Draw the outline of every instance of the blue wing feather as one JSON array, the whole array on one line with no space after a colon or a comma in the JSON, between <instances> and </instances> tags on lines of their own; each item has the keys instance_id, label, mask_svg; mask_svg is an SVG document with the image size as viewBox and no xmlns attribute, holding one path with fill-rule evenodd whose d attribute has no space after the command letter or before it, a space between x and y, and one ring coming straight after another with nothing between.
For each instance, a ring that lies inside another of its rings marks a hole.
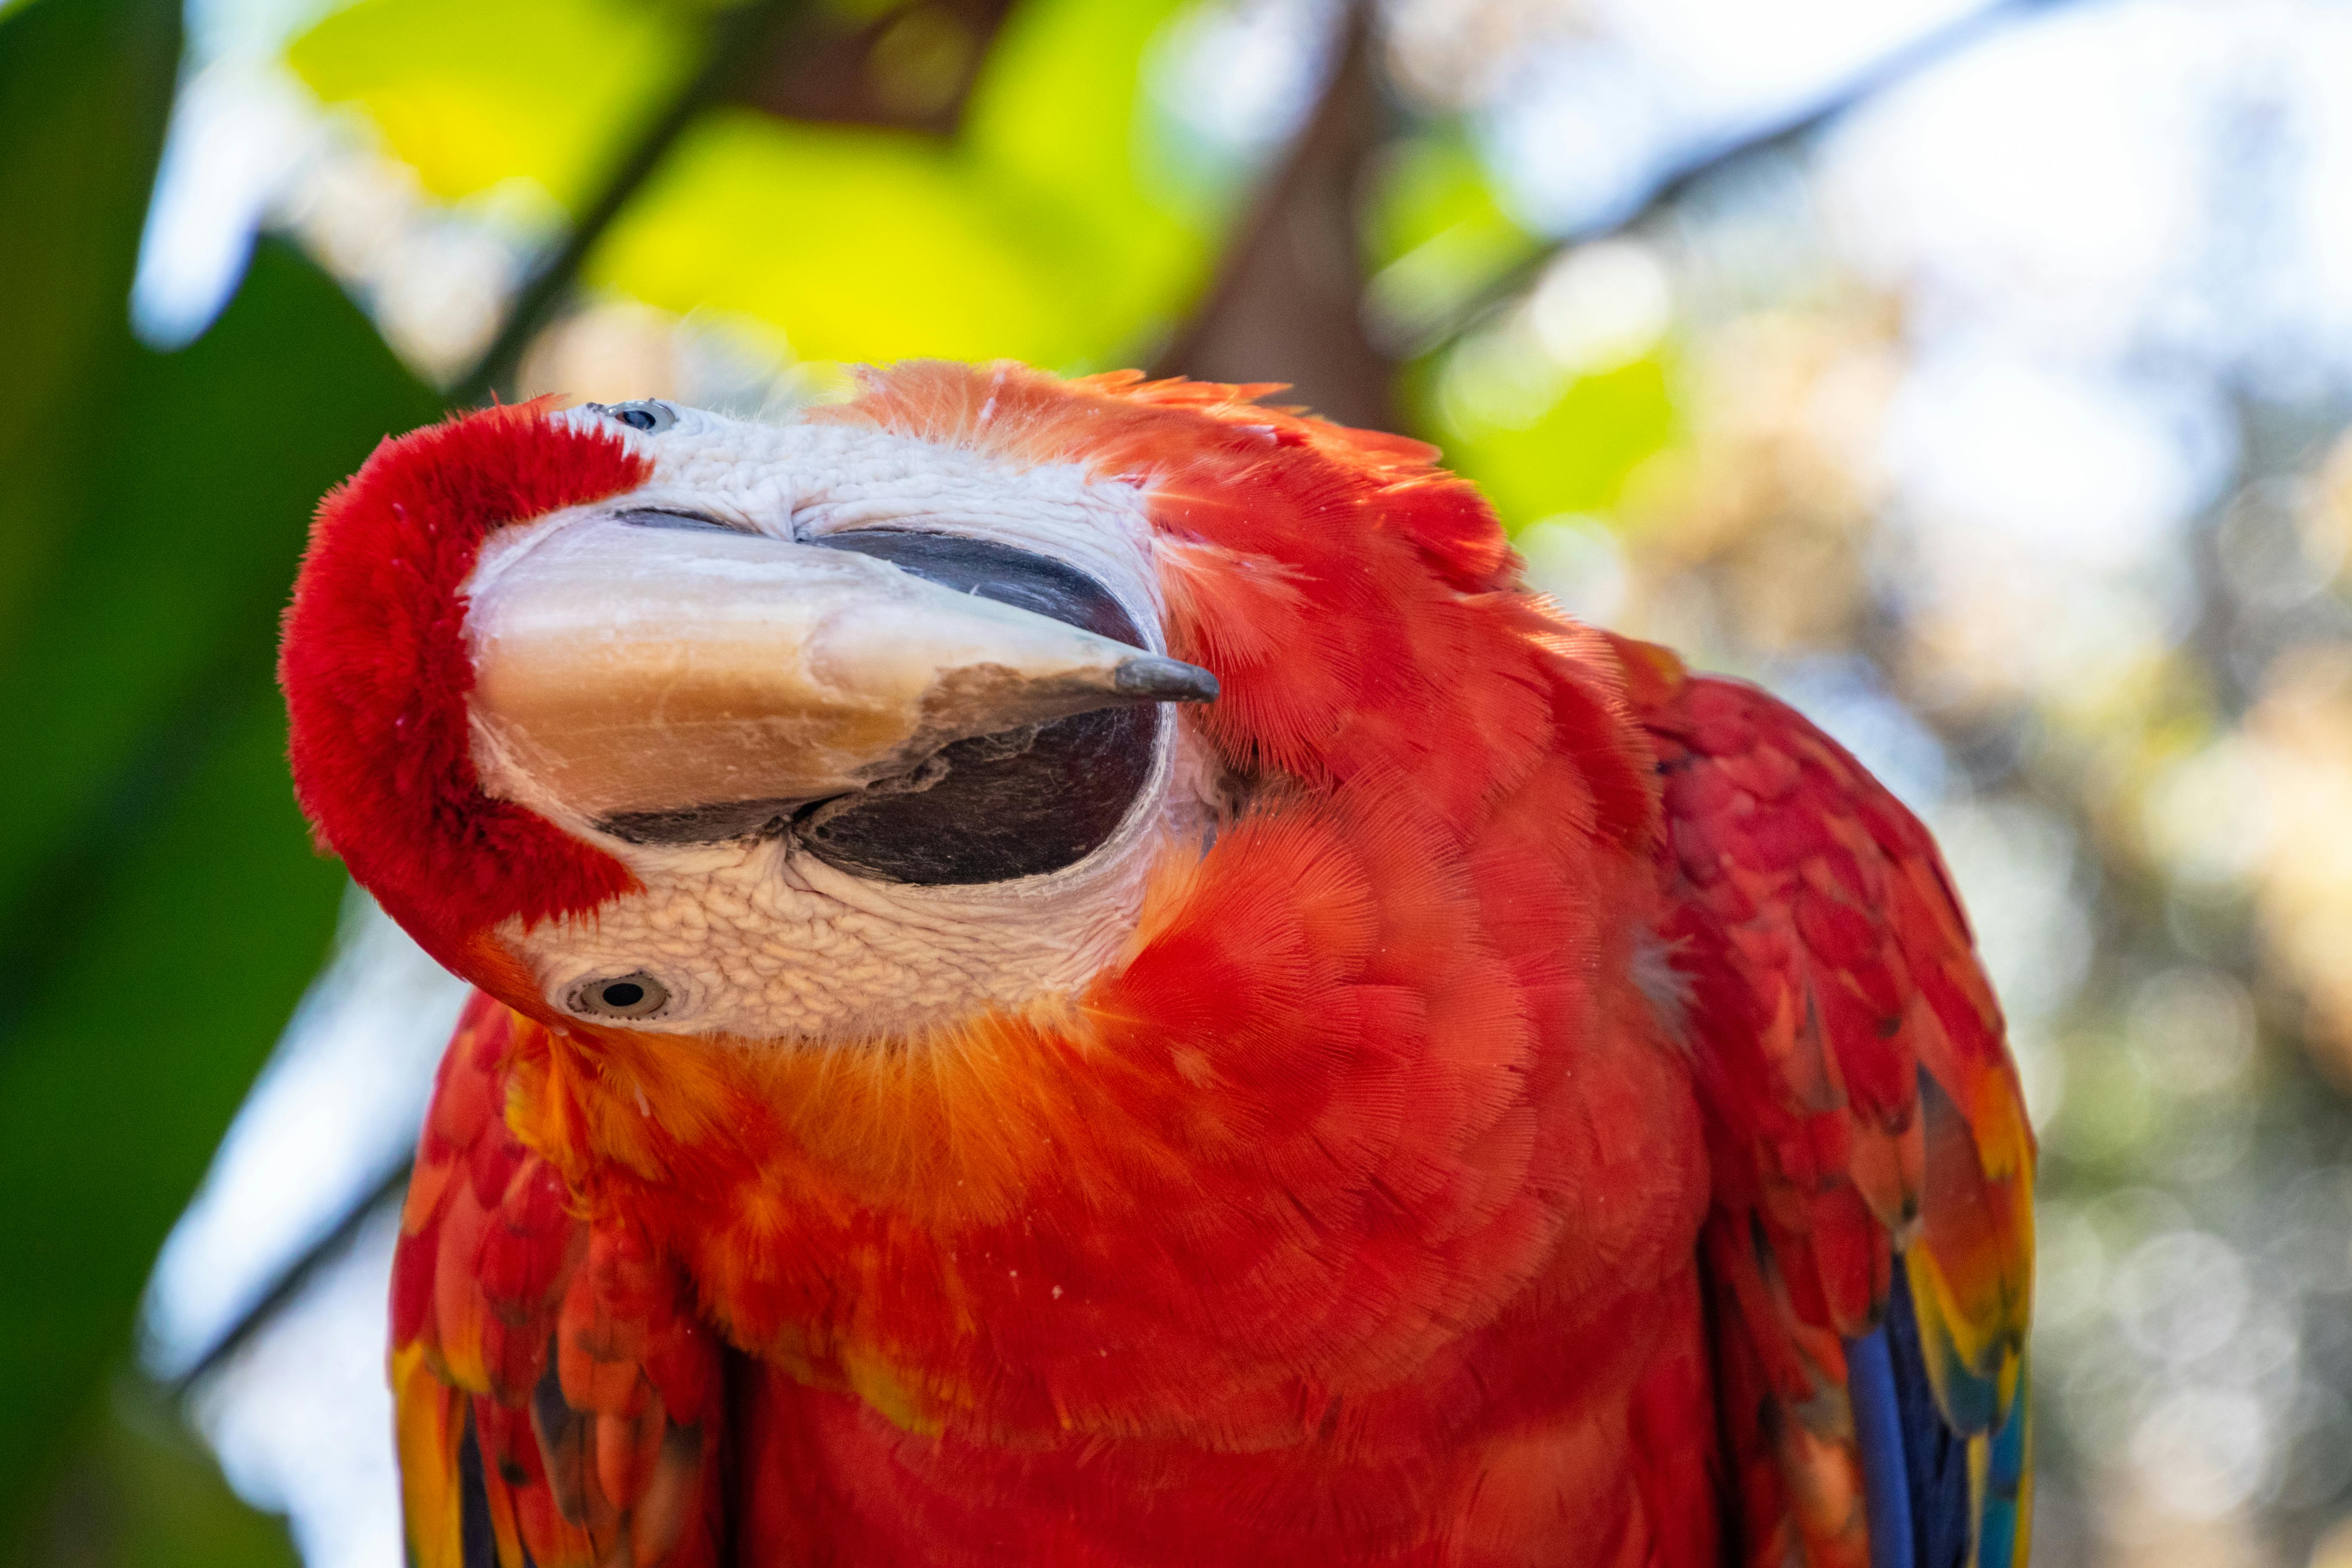
<instances>
[{"instance_id":1,"label":"blue wing feather","mask_svg":"<svg viewBox=\"0 0 2352 1568\"><path fill-rule=\"evenodd\" d=\"M1930 1384L1906 1269L1896 1267L1884 1317L1876 1331L1847 1342L1849 1387L1869 1518L1873 1568L1965 1568L1975 1530L1967 1441L1946 1421ZM1998 1473L2001 1456L1996 1443L1993 1469ZM1983 1561L2006 1564L2006 1554Z\"/></svg>"},{"instance_id":2,"label":"blue wing feather","mask_svg":"<svg viewBox=\"0 0 2352 1568\"><path fill-rule=\"evenodd\" d=\"M1909 1483L1904 1455L1904 1435L1886 1328L1883 1322L1877 1331L1846 1343L1848 1390L1857 1436L1868 1521L1872 1568L1916 1568Z\"/></svg>"}]
</instances>

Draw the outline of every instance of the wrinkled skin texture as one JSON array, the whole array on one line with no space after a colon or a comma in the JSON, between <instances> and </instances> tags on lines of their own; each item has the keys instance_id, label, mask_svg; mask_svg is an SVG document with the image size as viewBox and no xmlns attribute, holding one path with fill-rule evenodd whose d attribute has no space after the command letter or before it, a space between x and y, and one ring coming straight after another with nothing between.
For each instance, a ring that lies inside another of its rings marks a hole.
<instances>
[{"instance_id":1,"label":"wrinkled skin texture","mask_svg":"<svg viewBox=\"0 0 2352 1568\"><path fill-rule=\"evenodd\" d=\"M1137 486L1150 506L1170 652L1215 673L1222 697L1179 718L1227 782L1214 834L1162 849L1117 957L1070 994L947 1018L917 1035L824 1044L657 1035L560 1016L496 933L501 922L592 910L634 885L625 864L479 789L465 753L464 677L434 605L464 576L463 537L639 484L620 441L551 435L539 409L500 410L391 445L325 508L289 629L297 785L324 839L430 949L480 986L441 1071L395 1262L393 1367L413 1542L423 1563L1861 1564L1874 1561L1847 1351L1895 1301L1960 1484L1973 1562L2021 1563L2023 1328L2031 1270L2031 1142L1995 1007L1934 847L1911 816L1802 717L1750 687L1690 676L1665 652L1574 626L1530 595L1485 503L1414 445L1262 407L1248 389L911 364L820 414L1024 465L1070 463ZM387 547L432 504L446 507L418 587L359 618Z\"/></svg>"}]
</instances>

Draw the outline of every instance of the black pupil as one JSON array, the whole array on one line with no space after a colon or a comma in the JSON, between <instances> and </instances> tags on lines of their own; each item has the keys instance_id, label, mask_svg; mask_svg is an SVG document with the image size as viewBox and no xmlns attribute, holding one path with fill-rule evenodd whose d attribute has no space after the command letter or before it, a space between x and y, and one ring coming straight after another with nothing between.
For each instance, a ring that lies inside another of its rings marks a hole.
<instances>
[{"instance_id":1,"label":"black pupil","mask_svg":"<svg viewBox=\"0 0 2352 1568\"><path fill-rule=\"evenodd\" d=\"M617 1008L625 1008L635 1005L643 1000L646 994L643 986L635 983L624 981L609 984L604 989L603 995L606 1005Z\"/></svg>"},{"instance_id":2,"label":"black pupil","mask_svg":"<svg viewBox=\"0 0 2352 1568\"><path fill-rule=\"evenodd\" d=\"M651 430L656 423L655 416L648 411L641 409L627 409L617 414L620 420L641 431Z\"/></svg>"}]
</instances>

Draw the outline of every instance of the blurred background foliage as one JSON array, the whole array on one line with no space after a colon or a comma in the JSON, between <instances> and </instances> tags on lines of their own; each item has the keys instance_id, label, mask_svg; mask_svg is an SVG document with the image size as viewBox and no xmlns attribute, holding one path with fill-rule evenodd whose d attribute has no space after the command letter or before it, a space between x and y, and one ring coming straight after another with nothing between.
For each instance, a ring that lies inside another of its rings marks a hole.
<instances>
[{"instance_id":1,"label":"blurred background foliage","mask_svg":"<svg viewBox=\"0 0 2352 1568\"><path fill-rule=\"evenodd\" d=\"M0 1563L398 1563L381 1358L388 1210L457 991L311 851L285 790L271 643L310 504L383 437L491 395L667 396L755 414L837 394L845 363L931 353L1285 383L1318 410L1428 437L1493 497L1539 583L1574 609L1771 685L1817 714L1931 822L1954 863L2007 1005L2045 1151L2038 1542L2043 1563L2352 1568L2352 9L2336 0L0 0L0 688L17 738L0 773Z\"/></svg>"}]
</instances>

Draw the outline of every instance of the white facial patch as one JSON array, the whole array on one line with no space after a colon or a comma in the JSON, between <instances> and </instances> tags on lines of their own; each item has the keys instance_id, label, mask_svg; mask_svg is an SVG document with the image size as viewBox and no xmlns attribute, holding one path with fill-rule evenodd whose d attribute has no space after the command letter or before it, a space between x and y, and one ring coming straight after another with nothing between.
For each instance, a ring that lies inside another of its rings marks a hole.
<instances>
[{"instance_id":1,"label":"white facial patch","mask_svg":"<svg viewBox=\"0 0 2352 1568\"><path fill-rule=\"evenodd\" d=\"M645 887L585 916L499 930L557 1010L641 1030L783 1041L845 1042L919 1034L992 1007L1013 1011L1077 992L1118 955L1136 924L1148 875L1164 854L1196 855L1214 822L1213 760L1169 714L1144 787L1110 838L1073 865L1046 874L977 885L928 886L866 879L814 857L789 836L687 844L626 842L547 799L512 752L477 721L476 763L490 793L520 801L627 864ZM1022 468L968 450L869 428L826 424L751 424L683 407L659 434L639 435L587 408L557 416L619 433L655 464L651 479L630 496L542 519L501 535L486 547L473 586L488 587L506 562L554 530L581 526L622 507L677 510L782 540L809 540L848 530L898 529L992 541L1077 567L1118 599L1152 652L1162 651L1162 605L1146 505L1135 485L1091 479L1076 464ZM604 986L646 995L625 1017L594 1005Z\"/></svg>"},{"instance_id":2,"label":"white facial patch","mask_svg":"<svg viewBox=\"0 0 2352 1568\"><path fill-rule=\"evenodd\" d=\"M995 541L1065 562L1096 578L1119 598L1155 651L1161 651L1162 599L1146 503L1136 485L1093 479L1076 463L1022 467L974 451L864 426L805 423L758 424L680 406L674 426L656 436L640 436L582 407L556 416L588 427L616 429L654 462L654 475L628 499L632 505L695 509L750 529L784 538L811 538L856 528L920 529Z\"/></svg>"}]
</instances>

